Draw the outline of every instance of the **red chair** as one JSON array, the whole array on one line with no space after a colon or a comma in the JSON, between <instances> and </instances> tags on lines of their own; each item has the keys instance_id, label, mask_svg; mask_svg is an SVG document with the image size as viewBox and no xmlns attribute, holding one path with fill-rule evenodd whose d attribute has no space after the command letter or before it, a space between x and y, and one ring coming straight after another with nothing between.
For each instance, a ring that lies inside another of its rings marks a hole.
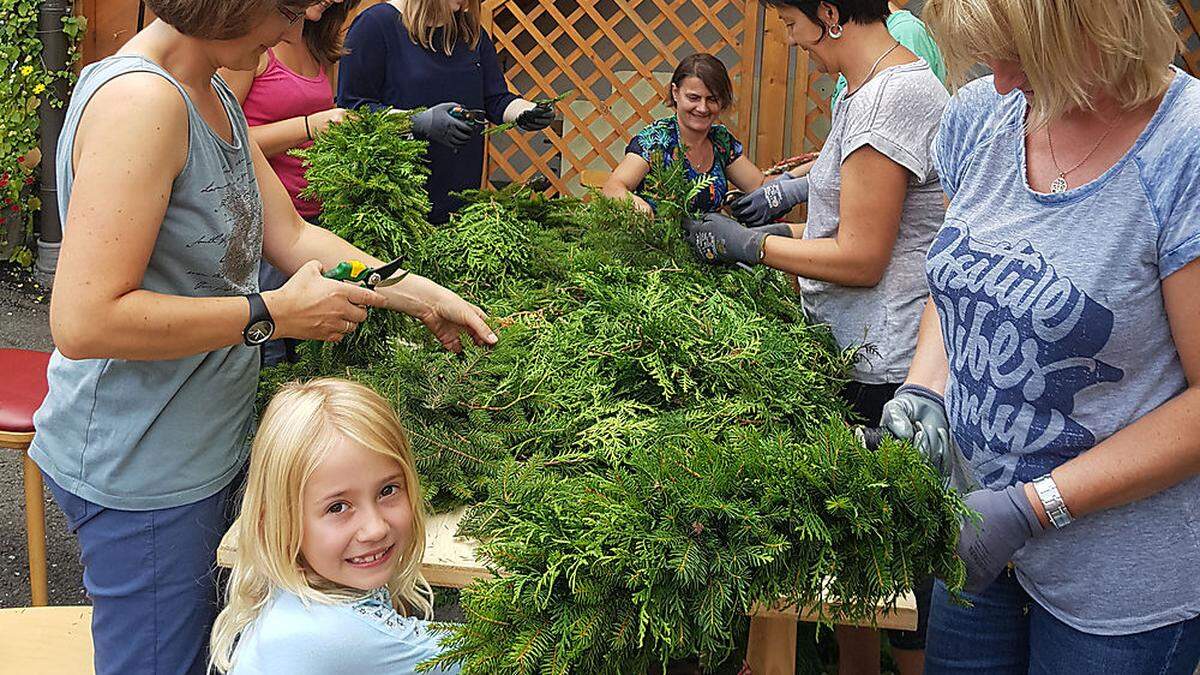
<instances>
[{"instance_id":1,"label":"red chair","mask_svg":"<svg viewBox=\"0 0 1200 675\"><path fill-rule=\"evenodd\" d=\"M48 594L46 564L45 515L43 497L43 481L38 467L29 457L27 452L34 435L32 416L44 399L48 390L46 374L50 353L17 349L0 349L0 424L0 447L20 450L23 456L25 504L32 606L48 605Z\"/></svg>"}]
</instances>

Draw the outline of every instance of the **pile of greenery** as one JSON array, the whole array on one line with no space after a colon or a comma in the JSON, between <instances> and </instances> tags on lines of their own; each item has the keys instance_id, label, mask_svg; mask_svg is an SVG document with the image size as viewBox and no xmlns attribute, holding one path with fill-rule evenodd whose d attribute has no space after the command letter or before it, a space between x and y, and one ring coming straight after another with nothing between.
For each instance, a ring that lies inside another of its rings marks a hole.
<instances>
[{"instance_id":1,"label":"pile of greenery","mask_svg":"<svg viewBox=\"0 0 1200 675\"><path fill-rule=\"evenodd\" d=\"M411 434L426 496L436 511L471 504L462 533L480 539L483 559L501 575L463 590L464 623L446 626L448 650L437 662L458 662L466 675L639 673L677 658L697 658L708 669L729 659L755 605L782 602L810 605L834 595L844 602L835 620L873 616L876 603L892 601L930 573L958 586L964 573L953 551L963 504L911 447L890 441L874 453L863 448L850 433L840 391L856 353L839 351L825 326L808 325L787 283L773 270L718 269L693 263L678 222L701 187L686 179L682 162L671 162L648 178L661 216L649 219L623 201L545 197L524 186L465 193L466 204L446 227L418 241L411 249L413 267L487 308L501 340L493 349L468 348L461 357L443 351L411 321L398 328L385 350L368 354L313 348L300 363L268 373L263 392L292 377L337 374L366 383L395 402Z\"/></svg>"},{"instance_id":2,"label":"pile of greenery","mask_svg":"<svg viewBox=\"0 0 1200 675\"><path fill-rule=\"evenodd\" d=\"M322 203L321 224L347 241L385 261L389 261L411 250L434 231L425 218L431 207L425 185L430 172L423 160L428 143L412 137L411 113L407 112L363 110L355 113L353 120L330 126L311 147L290 152L304 161L308 183L300 196ZM330 358L352 366L364 365L392 351L394 336L403 330L403 320L393 312L376 312L340 343L328 347Z\"/></svg>"}]
</instances>

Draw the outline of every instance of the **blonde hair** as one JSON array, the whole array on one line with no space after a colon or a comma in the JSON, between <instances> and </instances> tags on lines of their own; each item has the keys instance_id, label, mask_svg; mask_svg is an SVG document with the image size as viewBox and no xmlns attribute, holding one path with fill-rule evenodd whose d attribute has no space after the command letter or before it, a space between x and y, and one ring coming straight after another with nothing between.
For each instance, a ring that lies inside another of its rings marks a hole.
<instances>
[{"instance_id":1,"label":"blonde hair","mask_svg":"<svg viewBox=\"0 0 1200 675\"><path fill-rule=\"evenodd\" d=\"M240 515L234 525L238 546L227 588L227 604L217 618L211 634L211 664L223 672L232 667L234 646L239 635L258 617L274 589L282 589L306 601L329 603L362 597L363 591L339 587L304 570L300 551L303 528L301 499L306 480L343 437L396 460L402 466L413 515L412 540L388 586L393 604L399 611L416 610L427 620L432 614L432 589L420 573L425 541L425 517L418 478L406 433L389 403L366 386L336 378L322 378L305 383L293 382L282 387L271 400L264 413L251 450L250 464Z\"/></svg>"},{"instance_id":2,"label":"blonde hair","mask_svg":"<svg viewBox=\"0 0 1200 675\"><path fill-rule=\"evenodd\" d=\"M1127 111L1151 101L1166 90L1172 77L1169 67L1182 45L1173 27L1172 12L1162 0L926 0L922 13L946 59L950 82L956 86L965 83L973 66L987 59L1019 62L1035 93L1031 100L1031 129L1072 109L1094 109L1096 91L1105 92Z\"/></svg>"},{"instance_id":3,"label":"blonde hair","mask_svg":"<svg viewBox=\"0 0 1200 675\"><path fill-rule=\"evenodd\" d=\"M480 24L481 0L466 0L462 10L452 13L449 9L446 0L405 0L402 12L403 21L413 42L432 51L439 49L434 43L434 33L437 28L443 28L440 49L449 56L457 43L461 42L471 49L475 49L480 39L482 30Z\"/></svg>"}]
</instances>

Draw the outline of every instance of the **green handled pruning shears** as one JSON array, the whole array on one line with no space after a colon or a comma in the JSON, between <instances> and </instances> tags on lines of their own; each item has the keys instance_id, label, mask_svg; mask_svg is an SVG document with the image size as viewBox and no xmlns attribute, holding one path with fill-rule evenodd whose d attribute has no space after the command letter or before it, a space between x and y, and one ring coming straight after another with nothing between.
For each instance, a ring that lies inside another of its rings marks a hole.
<instances>
[{"instance_id":1,"label":"green handled pruning shears","mask_svg":"<svg viewBox=\"0 0 1200 675\"><path fill-rule=\"evenodd\" d=\"M401 259L397 258L377 268L370 268L358 260L352 260L341 262L336 266L322 275L326 278L353 283L372 289L377 286L384 287L398 283L408 275L409 269L392 277L401 267Z\"/></svg>"}]
</instances>

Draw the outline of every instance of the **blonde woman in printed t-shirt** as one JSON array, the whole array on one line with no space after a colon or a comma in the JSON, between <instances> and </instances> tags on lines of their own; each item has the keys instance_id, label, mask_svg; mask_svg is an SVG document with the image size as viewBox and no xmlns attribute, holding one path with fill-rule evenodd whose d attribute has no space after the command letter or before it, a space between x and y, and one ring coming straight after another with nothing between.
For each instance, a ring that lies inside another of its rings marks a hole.
<instances>
[{"instance_id":1,"label":"blonde woman in printed t-shirt","mask_svg":"<svg viewBox=\"0 0 1200 675\"><path fill-rule=\"evenodd\" d=\"M1193 673L1200 654L1200 341L1200 81L1172 66L1178 46L1171 13L1163 1L1083 2L1061 0L928 0L924 13L958 82L979 62L994 73L961 86L948 106L933 150L949 205L944 225L929 251L925 268L930 292L907 385L888 406L884 424L904 436L920 424L926 449L964 467L981 487L965 497L982 521L964 523L958 549L967 565L967 606L954 603L940 582L934 592L926 663L928 673Z\"/></svg>"}]
</instances>

